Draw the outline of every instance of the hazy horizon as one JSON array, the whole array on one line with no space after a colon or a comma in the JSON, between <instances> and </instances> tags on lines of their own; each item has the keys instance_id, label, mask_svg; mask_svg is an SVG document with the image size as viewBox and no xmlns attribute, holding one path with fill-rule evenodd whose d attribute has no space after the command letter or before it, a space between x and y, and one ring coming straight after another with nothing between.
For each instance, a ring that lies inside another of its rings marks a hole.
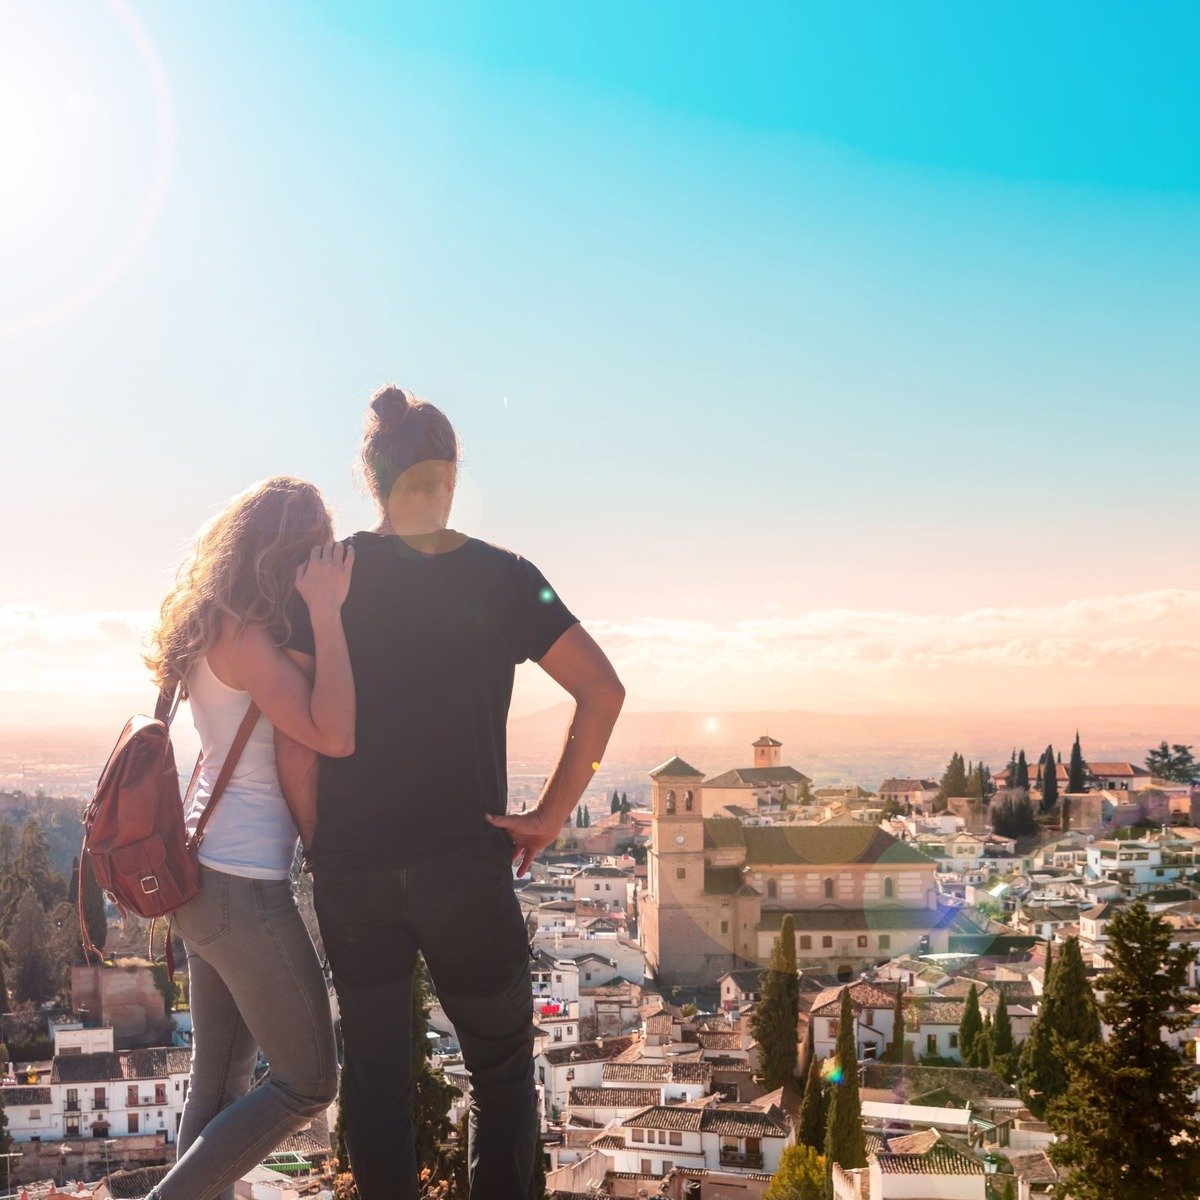
<instances>
[{"instance_id":1,"label":"hazy horizon","mask_svg":"<svg viewBox=\"0 0 1200 1200\"><path fill-rule=\"evenodd\" d=\"M1192 552L1200 358L1200 114L1188 52L1200 13L1151 4L1129 16L1074 6L876 8L868 22L831 6L595 6L462 4L436 13L357 0L332 8L227 0L206 4L50 1L9 7L0 63L0 147L15 187L0 190L5 275L0 285L0 498L12 518L0 602L0 724L116 723L148 702L139 645L190 534L229 496L265 474L297 473L323 488L345 533L375 519L351 469L369 391L392 378L445 407L466 449L455 526L527 554L613 656L636 709L677 705L954 712L976 704L1188 703L1200 650L1200 557ZM526 667L517 685L518 714L552 702L555 690Z\"/></svg>"}]
</instances>

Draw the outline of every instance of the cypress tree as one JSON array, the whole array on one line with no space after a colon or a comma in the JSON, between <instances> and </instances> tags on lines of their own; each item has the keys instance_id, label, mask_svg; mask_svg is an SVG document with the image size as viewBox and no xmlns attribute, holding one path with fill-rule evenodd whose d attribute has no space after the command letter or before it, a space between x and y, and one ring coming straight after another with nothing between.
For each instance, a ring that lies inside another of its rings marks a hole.
<instances>
[{"instance_id":1,"label":"cypress tree","mask_svg":"<svg viewBox=\"0 0 1200 1200\"><path fill-rule=\"evenodd\" d=\"M621 807L621 802L618 792L614 789L610 803L610 814L619 814Z\"/></svg>"},{"instance_id":2,"label":"cypress tree","mask_svg":"<svg viewBox=\"0 0 1200 1200\"><path fill-rule=\"evenodd\" d=\"M959 1047L962 1058L965 1063L970 1061L975 1041L981 1032L983 1025L976 984L972 983L969 990L959 1028Z\"/></svg>"},{"instance_id":3,"label":"cypress tree","mask_svg":"<svg viewBox=\"0 0 1200 1200\"><path fill-rule=\"evenodd\" d=\"M57 971L51 955L51 930L47 916L32 887L28 887L18 903L9 934L8 942L13 964L13 998L19 1002L41 1003L56 993Z\"/></svg>"},{"instance_id":4,"label":"cypress tree","mask_svg":"<svg viewBox=\"0 0 1200 1200\"><path fill-rule=\"evenodd\" d=\"M1041 809L1044 813L1055 807L1058 801L1057 770L1052 746L1048 746L1043 760L1042 771L1042 798Z\"/></svg>"},{"instance_id":5,"label":"cypress tree","mask_svg":"<svg viewBox=\"0 0 1200 1200\"><path fill-rule=\"evenodd\" d=\"M887 1059L896 1064L902 1064L904 1060L905 1039L904 1035L905 1031L903 999L903 988L902 984L897 984L893 1006L893 1037L887 1048Z\"/></svg>"},{"instance_id":6,"label":"cypress tree","mask_svg":"<svg viewBox=\"0 0 1200 1200\"><path fill-rule=\"evenodd\" d=\"M1017 766L1016 787L1028 790L1030 785L1029 769L1024 749L1022 748L1019 753Z\"/></svg>"},{"instance_id":7,"label":"cypress tree","mask_svg":"<svg viewBox=\"0 0 1200 1200\"><path fill-rule=\"evenodd\" d=\"M1020 1087L1022 1098L1035 1116L1043 1120L1051 1102L1065 1092L1068 1084L1066 1057L1071 1047L1093 1043L1100 1037L1100 1025L1095 1000L1087 978L1076 938L1072 937L1064 943L1058 960L1047 967L1047 980L1040 1008L1020 1055Z\"/></svg>"},{"instance_id":8,"label":"cypress tree","mask_svg":"<svg viewBox=\"0 0 1200 1200\"><path fill-rule=\"evenodd\" d=\"M992 1048L994 1057L1006 1057L1011 1054L1014 1048L1013 1030L1004 991L1000 990L997 1006L993 1023L993 1037Z\"/></svg>"},{"instance_id":9,"label":"cypress tree","mask_svg":"<svg viewBox=\"0 0 1200 1200\"><path fill-rule=\"evenodd\" d=\"M430 1005L430 986L427 967L421 957L414 975L412 1010L412 1069L413 1087L412 1112L416 1135L417 1169L429 1169L433 1178L440 1178L443 1150L452 1127L448 1117L457 1090L448 1083L442 1071L434 1068L431 1062L432 1052L428 1036L428 1016Z\"/></svg>"},{"instance_id":10,"label":"cypress tree","mask_svg":"<svg viewBox=\"0 0 1200 1200\"><path fill-rule=\"evenodd\" d=\"M107 938L108 926L104 903L103 894L96 879L90 859L85 859L81 867L83 874L83 917L86 927L94 945L100 951L104 950Z\"/></svg>"},{"instance_id":11,"label":"cypress tree","mask_svg":"<svg viewBox=\"0 0 1200 1200\"><path fill-rule=\"evenodd\" d=\"M797 1139L799 1143L809 1146L821 1153L824 1145L824 1109L823 1086L820 1073L820 1067L814 1054L810 1060L797 1126Z\"/></svg>"},{"instance_id":12,"label":"cypress tree","mask_svg":"<svg viewBox=\"0 0 1200 1200\"><path fill-rule=\"evenodd\" d=\"M21 880L22 888L32 888L43 908L48 908L60 899L63 880L54 870L45 833L37 820L31 817L25 821L21 833L20 846L13 868L14 874Z\"/></svg>"},{"instance_id":13,"label":"cypress tree","mask_svg":"<svg viewBox=\"0 0 1200 1200\"><path fill-rule=\"evenodd\" d=\"M985 1013L980 1031L975 1037L971 1048L969 1065L978 1068L987 1068L991 1066L993 1058L992 1044L993 1040L993 1028L990 1016Z\"/></svg>"},{"instance_id":14,"label":"cypress tree","mask_svg":"<svg viewBox=\"0 0 1200 1200\"><path fill-rule=\"evenodd\" d=\"M1194 1019L1188 1008L1199 998L1186 987L1195 948L1185 945L1171 950L1172 928L1140 902L1118 912L1109 924L1106 956L1113 966L1105 977L1099 1016L1112 1031L1109 1039L1067 1047L1070 1082L1064 1094L1050 1104L1047 1119L1059 1138L1048 1150L1053 1161L1069 1171L1061 1189L1078 1200L1102 1200L1133 1195L1151 1200L1173 1200L1200 1195L1200 1125L1193 1101L1194 1069L1161 1034L1186 1029Z\"/></svg>"},{"instance_id":15,"label":"cypress tree","mask_svg":"<svg viewBox=\"0 0 1200 1200\"><path fill-rule=\"evenodd\" d=\"M760 1057L759 1066L761 1083L768 1092L783 1086L795 1088L798 1056L798 1034L799 982L796 964L796 949L793 916L784 914L779 935L775 943L768 966L762 977L760 999L751 1020L751 1029L759 1047Z\"/></svg>"},{"instance_id":16,"label":"cypress tree","mask_svg":"<svg viewBox=\"0 0 1200 1200\"><path fill-rule=\"evenodd\" d=\"M1014 1188L1014 1181L1011 1176L1006 1179L1003 1196L1003 1200L1016 1200L1016 1194Z\"/></svg>"},{"instance_id":17,"label":"cypress tree","mask_svg":"<svg viewBox=\"0 0 1200 1200\"><path fill-rule=\"evenodd\" d=\"M1076 737L1072 749L1070 759L1068 784L1067 791L1071 793L1082 793L1085 789L1085 766L1081 748L1080 737L1077 729Z\"/></svg>"},{"instance_id":18,"label":"cypress tree","mask_svg":"<svg viewBox=\"0 0 1200 1200\"><path fill-rule=\"evenodd\" d=\"M848 988L842 988L836 1056L837 1071L831 1087L831 1098L825 1133L825 1156L828 1164L838 1163L845 1169L866 1167L865 1140L863 1132L858 1080L858 1065L854 1026L854 1016Z\"/></svg>"}]
</instances>

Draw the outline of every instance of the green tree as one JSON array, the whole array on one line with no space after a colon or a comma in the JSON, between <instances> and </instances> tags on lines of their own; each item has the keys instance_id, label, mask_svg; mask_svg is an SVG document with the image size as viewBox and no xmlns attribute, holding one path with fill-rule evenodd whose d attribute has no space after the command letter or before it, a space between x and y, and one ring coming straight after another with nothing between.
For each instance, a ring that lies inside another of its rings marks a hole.
<instances>
[{"instance_id":1,"label":"green tree","mask_svg":"<svg viewBox=\"0 0 1200 1200\"><path fill-rule=\"evenodd\" d=\"M751 1020L751 1028L759 1047L759 1072L762 1084L769 1091L784 1086L795 1088L798 1056L798 1028L799 986L793 916L784 914L779 935L775 943L768 966L762 977L760 999Z\"/></svg>"},{"instance_id":2,"label":"green tree","mask_svg":"<svg viewBox=\"0 0 1200 1200\"><path fill-rule=\"evenodd\" d=\"M1016 1196L1014 1180L1010 1175L1005 1182L1003 1196L1003 1200L1016 1200Z\"/></svg>"},{"instance_id":3,"label":"green tree","mask_svg":"<svg viewBox=\"0 0 1200 1200\"><path fill-rule=\"evenodd\" d=\"M83 921L94 946L103 952L107 940L108 924L105 910L103 894L96 879L90 858L86 858L80 868L83 873ZM72 893L69 899L71 903L76 903L76 894Z\"/></svg>"},{"instance_id":4,"label":"green tree","mask_svg":"<svg viewBox=\"0 0 1200 1200\"><path fill-rule=\"evenodd\" d=\"M801 1106L797 1124L797 1138L799 1142L819 1152L824 1144L824 1090L817 1058L814 1053L810 1058Z\"/></svg>"},{"instance_id":5,"label":"green tree","mask_svg":"<svg viewBox=\"0 0 1200 1200\"><path fill-rule=\"evenodd\" d=\"M1067 1089L1066 1056L1072 1046L1095 1042L1100 1037L1100 1022L1094 997L1079 950L1078 939L1072 936L1065 941L1057 961L1051 962L1049 949L1045 986L1039 1011L1020 1053L1020 1092L1027 1106L1038 1119L1044 1119L1049 1104Z\"/></svg>"},{"instance_id":6,"label":"green tree","mask_svg":"<svg viewBox=\"0 0 1200 1200\"><path fill-rule=\"evenodd\" d=\"M1022 748L1019 753L1017 764L1016 787L1029 791L1030 781L1028 763L1024 749Z\"/></svg>"},{"instance_id":7,"label":"green tree","mask_svg":"<svg viewBox=\"0 0 1200 1200\"><path fill-rule=\"evenodd\" d=\"M903 1064L905 1056L905 1025L903 996L904 992L902 984L897 983L893 1005L893 1036L887 1047L886 1054L887 1061L897 1064Z\"/></svg>"},{"instance_id":8,"label":"green tree","mask_svg":"<svg viewBox=\"0 0 1200 1200\"><path fill-rule=\"evenodd\" d=\"M865 1139L863 1131L858 1079L858 1065L854 1015L848 988L842 988L836 1054L836 1074L831 1083L831 1098L825 1133L825 1157L830 1165L836 1163L847 1169L866 1166Z\"/></svg>"},{"instance_id":9,"label":"green tree","mask_svg":"<svg viewBox=\"0 0 1200 1200\"><path fill-rule=\"evenodd\" d=\"M415 1129L418 1169L429 1169L434 1179L443 1178L447 1165L444 1161L447 1142L452 1127L448 1113L458 1091L446 1080L442 1071L432 1066L428 1023L431 987L427 967L421 958L414 976L412 1014L412 1058L413 1092L412 1110Z\"/></svg>"},{"instance_id":10,"label":"green tree","mask_svg":"<svg viewBox=\"0 0 1200 1200\"><path fill-rule=\"evenodd\" d=\"M1077 730L1070 757L1069 773L1067 791L1071 793L1082 793L1086 787L1085 774L1086 770L1081 748L1080 736Z\"/></svg>"},{"instance_id":11,"label":"green tree","mask_svg":"<svg viewBox=\"0 0 1200 1200\"><path fill-rule=\"evenodd\" d=\"M960 753L955 752L952 756L942 777L939 786L936 801L943 809L948 798L967 794L968 777L965 761Z\"/></svg>"},{"instance_id":12,"label":"green tree","mask_svg":"<svg viewBox=\"0 0 1200 1200\"><path fill-rule=\"evenodd\" d=\"M610 803L610 814L619 814L621 807L620 797L617 791L614 789Z\"/></svg>"},{"instance_id":13,"label":"green tree","mask_svg":"<svg viewBox=\"0 0 1200 1200\"><path fill-rule=\"evenodd\" d=\"M627 816L631 810L631 806L628 799L627 794L623 793L621 801L620 810L622 815Z\"/></svg>"},{"instance_id":14,"label":"green tree","mask_svg":"<svg viewBox=\"0 0 1200 1200\"><path fill-rule=\"evenodd\" d=\"M1112 1032L1108 1040L1074 1045L1068 1049L1070 1083L1065 1093L1051 1103L1046 1117L1059 1138L1050 1148L1051 1158L1068 1172L1062 1188L1077 1200L1100 1200L1135 1195L1146 1200L1179 1200L1200 1196L1200 1125L1192 1099L1194 1070L1161 1034L1186 1029L1195 1017L1188 1011L1200 998L1186 987L1195 948L1185 945L1171 950L1172 928L1140 902L1118 912L1109 923L1106 956L1112 967L1105 977L1099 1015Z\"/></svg>"},{"instance_id":15,"label":"green tree","mask_svg":"<svg viewBox=\"0 0 1200 1200\"><path fill-rule=\"evenodd\" d=\"M20 846L13 868L15 874L22 881L23 889L31 886L44 908L48 908L62 899L64 881L54 870L47 839L40 823L35 818L28 818L22 828Z\"/></svg>"},{"instance_id":16,"label":"green tree","mask_svg":"<svg viewBox=\"0 0 1200 1200\"><path fill-rule=\"evenodd\" d=\"M1052 746L1048 746L1043 757L1040 774L1042 796L1041 811L1045 812L1055 807L1058 801L1057 769Z\"/></svg>"},{"instance_id":17,"label":"green tree","mask_svg":"<svg viewBox=\"0 0 1200 1200\"><path fill-rule=\"evenodd\" d=\"M0 876L8 876L12 871L15 859L16 849L16 836L14 828L9 822L0 823Z\"/></svg>"},{"instance_id":18,"label":"green tree","mask_svg":"<svg viewBox=\"0 0 1200 1200\"><path fill-rule=\"evenodd\" d=\"M778 1169L773 1176L764 1195L764 1200L824 1200L826 1193L826 1160L820 1153L807 1144L801 1143L785 1147L782 1152Z\"/></svg>"},{"instance_id":19,"label":"green tree","mask_svg":"<svg viewBox=\"0 0 1200 1200\"><path fill-rule=\"evenodd\" d=\"M990 1016L985 1014L980 1030L973 1040L970 1053L968 1065L979 1068L987 1068L992 1065L993 1057L993 1028Z\"/></svg>"},{"instance_id":20,"label":"green tree","mask_svg":"<svg viewBox=\"0 0 1200 1200\"><path fill-rule=\"evenodd\" d=\"M814 803L814 798L811 787L811 784L807 777L802 777L798 789L798 802L803 805L810 805Z\"/></svg>"},{"instance_id":21,"label":"green tree","mask_svg":"<svg viewBox=\"0 0 1200 1200\"><path fill-rule=\"evenodd\" d=\"M539 1127L537 1138L530 1191L530 1200L547 1200L545 1160L546 1156L542 1135Z\"/></svg>"},{"instance_id":22,"label":"green tree","mask_svg":"<svg viewBox=\"0 0 1200 1200\"><path fill-rule=\"evenodd\" d=\"M40 1003L53 997L57 992L58 972L51 953L51 928L45 911L32 887L28 887L18 903L9 932L8 944L13 967L12 995L17 1002Z\"/></svg>"},{"instance_id":23,"label":"green tree","mask_svg":"<svg viewBox=\"0 0 1200 1200\"><path fill-rule=\"evenodd\" d=\"M959 1049L964 1063L969 1062L976 1040L983 1028L982 1018L976 984L972 983L968 992L959 1029Z\"/></svg>"},{"instance_id":24,"label":"green tree","mask_svg":"<svg viewBox=\"0 0 1200 1200\"><path fill-rule=\"evenodd\" d=\"M1145 760L1145 766L1155 777L1170 781L1188 783L1200 782L1200 765L1195 760L1192 746L1178 743L1170 745L1163 740L1157 748L1149 751Z\"/></svg>"},{"instance_id":25,"label":"green tree","mask_svg":"<svg viewBox=\"0 0 1200 1200\"><path fill-rule=\"evenodd\" d=\"M1007 1072L1011 1056L1014 1050L1014 1040L1011 1020L1004 991L1000 990L999 997L993 1021L992 1052L993 1064L1000 1066Z\"/></svg>"}]
</instances>

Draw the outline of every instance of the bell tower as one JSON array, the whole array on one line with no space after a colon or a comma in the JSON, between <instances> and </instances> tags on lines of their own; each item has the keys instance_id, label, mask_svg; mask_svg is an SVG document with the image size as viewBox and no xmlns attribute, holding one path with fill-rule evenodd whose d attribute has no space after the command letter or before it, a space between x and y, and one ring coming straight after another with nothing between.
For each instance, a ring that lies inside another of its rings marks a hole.
<instances>
[{"instance_id":1,"label":"bell tower","mask_svg":"<svg viewBox=\"0 0 1200 1200\"><path fill-rule=\"evenodd\" d=\"M778 768L781 764L781 751L782 743L768 735L764 735L753 743L755 768Z\"/></svg>"}]
</instances>

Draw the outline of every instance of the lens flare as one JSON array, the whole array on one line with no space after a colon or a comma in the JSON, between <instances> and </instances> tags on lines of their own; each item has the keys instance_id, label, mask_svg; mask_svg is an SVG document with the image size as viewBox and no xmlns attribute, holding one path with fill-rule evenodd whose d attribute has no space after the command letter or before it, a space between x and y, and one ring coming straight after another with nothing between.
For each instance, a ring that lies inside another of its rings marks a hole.
<instances>
[{"instance_id":1,"label":"lens flare","mask_svg":"<svg viewBox=\"0 0 1200 1200\"><path fill-rule=\"evenodd\" d=\"M832 1085L837 1085L841 1083L845 1076L837 1058L832 1058L825 1061L821 1068L821 1076L824 1081Z\"/></svg>"}]
</instances>

